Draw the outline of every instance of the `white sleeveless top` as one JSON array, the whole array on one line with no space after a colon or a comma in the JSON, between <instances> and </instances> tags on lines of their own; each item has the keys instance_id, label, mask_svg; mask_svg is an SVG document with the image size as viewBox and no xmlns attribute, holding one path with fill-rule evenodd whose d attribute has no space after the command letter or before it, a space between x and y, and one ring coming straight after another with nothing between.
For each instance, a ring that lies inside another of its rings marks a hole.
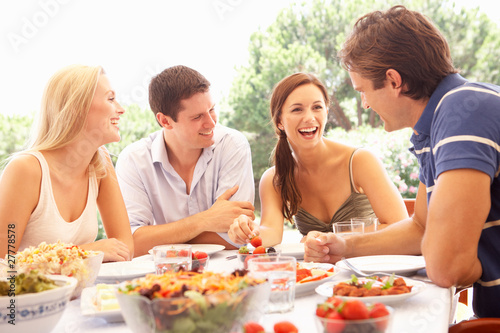
<instances>
[{"instance_id":1,"label":"white sleeveless top","mask_svg":"<svg viewBox=\"0 0 500 333\"><path fill-rule=\"evenodd\" d=\"M47 243L55 243L59 240L65 243L71 243L78 245L94 242L98 232L97 209L96 203L98 192L98 188L97 181L93 166L89 166L89 179L88 194L86 206L80 217L74 221L68 222L63 219L58 210L53 193L49 168L45 159L40 152L28 152L37 158L41 166L42 174L39 201L28 222L25 230L18 250L20 251L30 246L38 246L43 240Z\"/></svg>"}]
</instances>

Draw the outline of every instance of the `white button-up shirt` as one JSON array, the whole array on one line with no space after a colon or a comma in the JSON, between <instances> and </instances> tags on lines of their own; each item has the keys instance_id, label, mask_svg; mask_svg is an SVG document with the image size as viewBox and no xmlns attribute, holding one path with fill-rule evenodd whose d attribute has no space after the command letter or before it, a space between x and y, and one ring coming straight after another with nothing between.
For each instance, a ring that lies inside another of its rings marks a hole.
<instances>
[{"instance_id":1,"label":"white button-up shirt","mask_svg":"<svg viewBox=\"0 0 500 333\"><path fill-rule=\"evenodd\" d=\"M209 209L220 195L233 186L239 185L238 191L232 196L231 201L250 201L253 205L255 192L250 147L248 142L243 134L233 129L217 124L214 130L214 145L204 149L196 165L191 185L190 194L186 193L186 184L170 164L166 149L162 130L153 133L147 137L128 146L120 153L116 166L116 170L120 187L123 195L133 233L141 226L164 224L176 221ZM234 245L229 239L226 233L218 233L222 238Z\"/></svg>"}]
</instances>

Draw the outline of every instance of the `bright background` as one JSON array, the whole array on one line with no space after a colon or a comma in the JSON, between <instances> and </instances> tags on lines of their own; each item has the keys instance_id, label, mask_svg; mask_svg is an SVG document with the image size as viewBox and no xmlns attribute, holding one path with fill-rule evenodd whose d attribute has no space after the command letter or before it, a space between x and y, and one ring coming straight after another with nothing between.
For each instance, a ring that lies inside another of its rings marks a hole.
<instances>
[{"instance_id":1,"label":"bright background","mask_svg":"<svg viewBox=\"0 0 500 333\"><path fill-rule=\"evenodd\" d=\"M248 47L250 34L259 29L264 29L274 21L279 11L295 0L88 0L25 0L21 1L5 0L0 2L0 114L30 114L38 109L44 86L51 75L60 68L73 63L104 66L121 103L125 105L135 103L142 107L147 107L147 88L151 77L167 67L180 64L197 69L212 83L212 90L218 98L227 95L238 66L245 65L248 57ZM500 25L500 2L489 0L460 0L455 2L460 6L478 6Z\"/></svg>"}]
</instances>

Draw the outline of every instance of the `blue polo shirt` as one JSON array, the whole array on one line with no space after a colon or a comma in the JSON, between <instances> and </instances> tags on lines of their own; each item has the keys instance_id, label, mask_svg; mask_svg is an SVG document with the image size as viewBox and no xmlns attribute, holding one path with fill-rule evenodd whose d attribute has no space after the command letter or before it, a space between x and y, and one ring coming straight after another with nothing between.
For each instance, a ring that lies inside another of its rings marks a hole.
<instances>
[{"instance_id":1,"label":"blue polo shirt","mask_svg":"<svg viewBox=\"0 0 500 333\"><path fill-rule=\"evenodd\" d=\"M478 246L478 256L482 265L483 273L480 279L473 284L473 310L478 317L500 317L500 141L500 87L483 83L470 83L458 74L453 74L446 77L435 90L414 129L419 135L413 134L411 140L414 146L409 150L417 157L420 168L419 180L427 186L427 202L430 202L435 181L442 172L455 169L474 169L488 174L491 179L491 208L483 229Z\"/></svg>"}]
</instances>

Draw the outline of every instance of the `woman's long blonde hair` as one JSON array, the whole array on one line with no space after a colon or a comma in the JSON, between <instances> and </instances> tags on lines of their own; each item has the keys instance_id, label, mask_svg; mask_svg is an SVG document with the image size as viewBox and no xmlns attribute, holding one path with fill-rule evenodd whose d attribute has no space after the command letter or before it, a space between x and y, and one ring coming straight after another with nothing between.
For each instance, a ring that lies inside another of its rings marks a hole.
<instances>
[{"instance_id":1,"label":"woman's long blonde hair","mask_svg":"<svg viewBox=\"0 0 500 333\"><path fill-rule=\"evenodd\" d=\"M46 86L42 98L41 109L33 126L30 140L26 151L37 151L58 149L72 143L77 138L84 128L88 114L98 83L100 75L105 73L102 67L98 66L70 65L61 69L52 76ZM94 167L97 177L102 179L106 174L106 159L104 149L97 149L90 163Z\"/></svg>"}]
</instances>

